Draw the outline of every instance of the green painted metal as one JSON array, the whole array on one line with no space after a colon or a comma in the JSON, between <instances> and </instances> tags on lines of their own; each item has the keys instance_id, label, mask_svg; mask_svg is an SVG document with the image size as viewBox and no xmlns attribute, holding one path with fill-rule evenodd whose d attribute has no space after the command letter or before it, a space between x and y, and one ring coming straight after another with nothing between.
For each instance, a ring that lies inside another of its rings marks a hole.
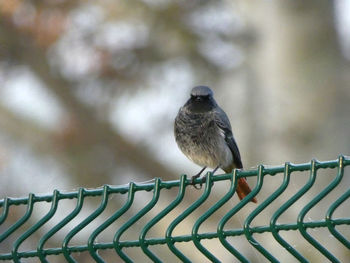
<instances>
[{"instance_id":1,"label":"green painted metal","mask_svg":"<svg viewBox=\"0 0 350 263\"><path fill-rule=\"evenodd\" d=\"M37 250L39 259L43 262L48 262L46 259L46 255L43 253L45 244L48 240L51 237L61 229L73 219L80 211L83 205L84 195L84 189L80 188L78 193L77 200L77 205L73 211L66 217L63 219L57 224L40 239L38 245ZM64 253L69 254L66 249Z\"/></svg>"},{"instance_id":2,"label":"green painted metal","mask_svg":"<svg viewBox=\"0 0 350 263\"><path fill-rule=\"evenodd\" d=\"M345 246L349 249L350 249L350 243L340 232L335 229L336 224L335 224L333 218L332 220L332 215L335 209L347 199L350 197L350 189L342 195L337 201L332 204L327 213L326 217L327 227L328 227L330 232Z\"/></svg>"},{"instance_id":3,"label":"green painted metal","mask_svg":"<svg viewBox=\"0 0 350 263\"><path fill-rule=\"evenodd\" d=\"M29 194L27 205L27 209L26 212L23 217L18 220L17 222L7 229L4 233L0 235L0 243L14 232L28 220L31 215L33 210L35 194ZM8 203L10 203L11 199L7 199ZM8 215L7 211L5 214Z\"/></svg>"},{"instance_id":4,"label":"green painted metal","mask_svg":"<svg viewBox=\"0 0 350 263\"><path fill-rule=\"evenodd\" d=\"M250 199L258 193L258 186L256 186L252 191L250 194L251 196L250 198L249 195L245 198L239 203L234 208L224 215L218 225L217 230L218 237L223 246L230 252L238 259L242 262L246 262L245 263L249 262L247 258L245 257L227 241L226 237L230 236L234 236L237 232L230 234L232 235L227 235L225 231L224 232L224 227L228 220L232 218L242 207L248 203ZM237 182L236 178L238 177L238 172L236 169L234 172L234 180L233 184L231 181L231 186L229 191L223 199L226 201L232 197L235 192L235 190L237 186ZM242 233L237 234L239 235L243 235L243 230L242 228ZM259 174L259 178L261 176L260 172Z\"/></svg>"},{"instance_id":5,"label":"green painted metal","mask_svg":"<svg viewBox=\"0 0 350 263\"><path fill-rule=\"evenodd\" d=\"M51 208L47 214L40 220L30 228L24 233L14 242L12 251L12 255L15 262L19 262L18 251L20 245L30 236L35 232L42 226L51 218L53 217L57 209L59 191L55 190L53 194L53 198Z\"/></svg>"},{"instance_id":6,"label":"green painted metal","mask_svg":"<svg viewBox=\"0 0 350 263\"><path fill-rule=\"evenodd\" d=\"M177 206L182 200L184 196L185 192L186 182L187 175L182 175L180 181L179 191L176 199L168 206L156 216L145 225L140 234L139 240L141 245L141 247L144 252L152 261L157 262L161 262L161 260L153 253L149 250L147 245L145 241L147 232L158 222ZM171 234L168 239L168 246L172 241Z\"/></svg>"},{"instance_id":7,"label":"green painted metal","mask_svg":"<svg viewBox=\"0 0 350 263\"><path fill-rule=\"evenodd\" d=\"M55 190L52 195L42 196L31 194L26 198L6 198L0 201L0 260L11 260L16 263L26 258L36 258L42 262L49 262L46 256L63 255L67 262L77 262L73 253L86 252L97 262L105 262L104 258L98 252L104 250L113 250L124 262L133 262L132 256L127 253L126 248L139 247L146 257L154 262L162 262L162 258L153 251L151 246L164 245L182 262L191 262L191 255L187 255L176 245L182 242L192 242L197 250L211 262L220 262L220 256L215 253L216 249L203 244L202 240L215 239L237 260L241 262L249 262L248 256L228 241L229 237L245 237L251 246L270 262L280 262L279 256L267 248L266 243L258 241L257 236L262 233L271 233L276 242L293 256L298 262L309 262L308 258L294 247L282 237L281 232L290 231L297 231L316 250L331 262L341 262L337 255L332 253L327 246L323 244L308 232L312 229L322 228L328 230L333 237L332 242L337 242L345 250L350 250L349 232L341 232L337 226L350 225L350 217L340 218L333 218L334 213L340 206L350 199L350 175L345 173L345 167L350 165L350 157L340 156L337 160L322 162L315 160L302 164L295 164L287 163L283 166L271 167L260 165L258 169L249 171L235 170L231 174L217 175L207 174L205 187L200 197L188 206L169 223L163 236L152 238L147 237L150 230L175 209L186 202L185 193L196 190L191 187L186 175L182 175L179 180L165 182L157 177L154 182L143 184L132 183L122 186L112 186L106 185L102 188L94 189L86 189L82 188L75 192L65 193ZM336 169L336 175L328 185L318 193L300 209L296 222L287 224L278 223L279 218L295 203L309 191L318 179L320 169ZM223 214L215 232L200 232L201 226L226 204L232 200L237 186L237 179L242 177L256 177L256 184L249 195ZM275 201L279 197L283 195L290 183L290 179L300 171L309 171L309 178L302 188L288 198L271 214L269 225L252 226L253 220ZM193 223L191 233L183 235L174 235L174 231L191 214L200 209L212 194L214 182L227 181L230 185L228 192L214 204L204 211ZM142 226L137 240L122 240L124 234L151 211L157 205L161 192L171 188L178 188L177 197L159 211ZM60 247L46 248L46 242L80 214L88 196L100 200L98 207L74 226L65 236ZM153 191L152 199L141 209L132 216L124 223L117 226L113 233L115 237L109 242L97 242L99 235L129 211L133 214L132 209L135 204L135 194L145 192ZM345 193L338 193L336 200L327 208L323 219L306 222L305 218L309 212L331 192L336 192L337 186L347 184ZM279 187L265 198L260 200L258 206L252 206L250 200L260 193L264 193L264 178L268 175L272 176L281 175L283 179ZM105 211L112 194L123 195L127 194L127 200L103 222L97 223L95 219ZM226 229L229 221L249 204L253 209L238 229ZM60 218L56 211L64 199L76 199L76 207L66 216ZM34 206L41 202L47 202L51 204L51 208L40 217L36 223L32 221ZM91 233L86 241L82 240L82 245L71 245L71 240L81 231L87 227L93 226ZM25 206L26 210L23 216L11 225L9 217L14 206ZM22 243L40 232L36 250L21 250ZM15 239L6 253L1 245L11 237ZM54 217L58 217L60 221L47 230L47 224ZM24 230L23 225L30 225ZM199 178L196 183L201 183Z\"/></svg>"},{"instance_id":8,"label":"green painted metal","mask_svg":"<svg viewBox=\"0 0 350 263\"><path fill-rule=\"evenodd\" d=\"M108 219L95 230L90 236L88 242L89 251L91 255L95 260L97 262L104 262L102 258L96 253L96 249L94 245L94 242L97 236L110 225L128 210L132 204L134 199L135 189L134 191L135 185L134 183L130 183L129 189L128 199L126 203Z\"/></svg>"},{"instance_id":9,"label":"green painted metal","mask_svg":"<svg viewBox=\"0 0 350 263\"><path fill-rule=\"evenodd\" d=\"M293 204L310 188L306 185L288 200L275 212L271 218L270 223L270 227L273 235L277 242L278 242L285 248L297 259L301 262L306 263L304 262L308 262L302 255L280 236L278 229L276 224L279 217ZM284 191L288 185L289 183L291 171L293 167L290 163L286 163L283 183L281 186L281 190ZM311 180L313 179L309 179L309 181Z\"/></svg>"},{"instance_id":10,"label":"green painted metal","mask_svg":"<svg viewBox=\"0 0 350 263\"><path fill-rule=\"evenodd\" d=\"M113 242L115 245L115 249L118 255L126 262L133 262L128 255L123 252L122 250L120 239L123 233L128 229L134 224L149 211L154 207L158 200L160 193L160 188L161 180L157 177L154 184L154 192L152 200L141 210L135 215L132 217L123 225L117 231L114 237Z\"/></svg>"},{"instance_id":11,"label":"green painted metal","mask_svg":"<svg viewBox=\"0 0 350 263\"><path fill-rule=\"evenodd\" d=\"M307 232L305 227L303 226L304 222L304 218L308 211L309 211L332 190L337 186L343 177L343 173L341 168L344 164L344 157L340 156L338 164L338 173L335 179L322 191L303 208L298 216L298 226L299 230L304 237L306 239L319 251L324 255L332 262L341 262L314 238ZM316 179L317 169L318 169L317 165L318 163L313 159L311 173L312 171L312 177ZM312 179L313 183L315 182L315 179Z\"/></svg>"}]
</instances>

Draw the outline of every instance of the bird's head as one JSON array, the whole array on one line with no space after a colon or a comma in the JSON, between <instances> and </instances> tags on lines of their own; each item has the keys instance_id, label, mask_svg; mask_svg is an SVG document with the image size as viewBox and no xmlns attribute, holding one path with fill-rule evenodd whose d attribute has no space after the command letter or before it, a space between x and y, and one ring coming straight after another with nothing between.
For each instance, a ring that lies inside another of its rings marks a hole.
<instances>
[{"instance_id":1,"label":"bird's head","mask_svg":"<svg viewBox=\"0 0 350 263\"><path fill-rule=\"evenodd\" d=\"M217 107L217 105L213 97L213 92L209 87L205 86L196 86L191 90L191 94L190 98L185 105L190 111L197 113L206 112L211 110L216 107Z\"/></svg>"}]
</instances>

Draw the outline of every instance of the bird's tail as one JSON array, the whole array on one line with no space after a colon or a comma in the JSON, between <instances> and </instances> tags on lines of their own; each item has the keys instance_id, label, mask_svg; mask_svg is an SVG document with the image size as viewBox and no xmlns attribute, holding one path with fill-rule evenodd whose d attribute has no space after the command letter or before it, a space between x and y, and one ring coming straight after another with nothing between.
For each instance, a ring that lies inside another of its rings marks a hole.
<instances>
[{"instance_id":1,"label":"bird's tail","mask_svg":"<svg viewBox=\"0 0 350 263\"><path fill-rule=\"evenodd\" d=\"M239 178L238 181L237 185L236 192L240 200L241 200L248 195L251 191L251 190L245 178ZM257 203L257 199L254 197L251 201L255 203Z\"/></svg>"}]
</instances>

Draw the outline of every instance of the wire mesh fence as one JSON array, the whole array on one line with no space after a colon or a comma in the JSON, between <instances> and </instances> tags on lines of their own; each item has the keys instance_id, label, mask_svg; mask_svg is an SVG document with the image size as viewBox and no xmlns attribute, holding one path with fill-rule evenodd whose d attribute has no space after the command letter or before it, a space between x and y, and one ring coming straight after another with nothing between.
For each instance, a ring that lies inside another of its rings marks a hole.
<instances>
[{"instance_id":1,"label":"wire mesh fence","mask_svg":"<svg viewBox=\"0 0 350 263\"><path fill-rule=\"evenodd\" d=\"M86 189L82 188L75 192L64 193L56 190L51 195L36 195L31 193L27 198L6 198L0 201L0 260L18 262L25 260L48 262L212 262L309 262L323 261L344 262L350 258L350 201L350 175L345 172L350 163L349 157L340 156L337 160L322 162L316 160L303 164L287 163L283 166L269 167L262 165L252 170L234 170L232 174L214 175L207 173L206 183L201 190L194 189L186 175L182 175L178 181L163 181L157 177L152 183L132 183L122 186L112 186L106 185L97 189ZM251 193L240 202L235 196L236 178L247 177L250 183L255 185ZM249 201L256 195L259 201L257 205Z\"/></svg>"}]
</instances>

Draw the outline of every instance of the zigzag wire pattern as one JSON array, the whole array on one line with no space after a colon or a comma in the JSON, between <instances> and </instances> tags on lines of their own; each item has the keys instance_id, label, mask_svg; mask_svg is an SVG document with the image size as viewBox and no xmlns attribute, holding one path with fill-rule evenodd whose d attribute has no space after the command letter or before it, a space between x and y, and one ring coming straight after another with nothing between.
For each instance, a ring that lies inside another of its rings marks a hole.
<instances>
[{"instance_id":1,"label":"zigzag wire pattern","mask_svg":"<svg viewBox=\"0 0 350 263\"><path fill-rule=\"evenodd\" d=\"M64 193L55 190L52 195L38 196L32 193L26 198L6 198L0 201L1 212L0 217L0 226L5 223L11 206L26 205L26 211L22 217L0 234L0 244L28 221L32 214L34 205L39 202L51 202L51 208L42 218L23 233L13 242L11 251L0 254L0 260L12 260L20 263L22 258L38 257L41 262L50 262L45 258L50 255L57 255L62 254L68 262L77 262L71 253L87 251L96 262L104 262L103 258L98 254L98 250L113 249L126 262L134 262L122 249L130 247L140 247L146 256L154 262L162 262L160 258L148 248L154 245L165 244L174 255L183 262L191 262L175 244L181 242L192 242L201 253L213 263L221 261L200 242L206 239L218 239L229 252L241 262L249 262L246 256L228 242L226 237L245 236L249 243L267 259L271 262L280 262L276 257L254 238L254 234L270 232L277 242L300 262L310 262L280 235L280 231L296 230L316 249L332 262L340 262L338 258L306 231L310 228L326 228L344 248L350 249L350 241L335 227L341 225L350 225L350 218L331 218L336 209L350 197L350 188L330 205L323 220L307 222L304 221L305 216L311 209L331 192L344 179L344 168L350 164L350 157L340 156L337 160L322 162L316 160L303 164L295 164L287 163L283 166L267 168L261 164L256 170L243 171L235 169L232 174L218 175L207 174L205 188L201 196L174 219L168 226L164 237L154 238L147 238L148 231L183 201L187 186L191 185L186 175L182 175L179 180L163 182L157 177L153 183L141 184L131 183L126 186L112 186L106 185L102 188L96 189L80 189L76 192ZM337 169L337 174L331 182L301 209L298 215L296 223L288 224L277 224L278 218L313 186L317 177L317 171L326 168ZM224 215L218 224L216 232L198 233L200 227L210 216L231 199L235 192L237 179L241 177L256 177L257 183L252 192ZM309 178L305 185L274 212L271 217L269 225L252 227L251 222L274 200L283 193L289 184L292 173L298 171L310 171ZM264 176L269 175L274 175L283 173L283 183L250 213L244 221L242 228L225 230L225 224L259 193L263 186ZM173 236L173 230L188 216L206 201L210 194L214 181L230 181L230 187L228 192L195 221L190 235ZM69 241L103 212L108 204L110 194L127 194L127 201L106 220L92 231L85 245L75 246L70 246ZM56 213L59 201L64 199L76 199L76 205L73 211L61 220L39 239L36 250L19 252L19 246L51 219ZM96 239L100 233L128 211L134 202L135 193L139 191L153 191L153 197L144 207L116 230L113 241L105 243L97 243ZM169 189L174 187L179 189L175 199L154 217L145 224L140 232L138 240L121 241L122 235L157 204L162 189ZM99 206L87 217L66 234L61 247L44 249L45 243L79 214L84 205L85 197L100 197L101 201ZM200 183L199 179L195 182Z\"/></svg>"}]
</instances>

